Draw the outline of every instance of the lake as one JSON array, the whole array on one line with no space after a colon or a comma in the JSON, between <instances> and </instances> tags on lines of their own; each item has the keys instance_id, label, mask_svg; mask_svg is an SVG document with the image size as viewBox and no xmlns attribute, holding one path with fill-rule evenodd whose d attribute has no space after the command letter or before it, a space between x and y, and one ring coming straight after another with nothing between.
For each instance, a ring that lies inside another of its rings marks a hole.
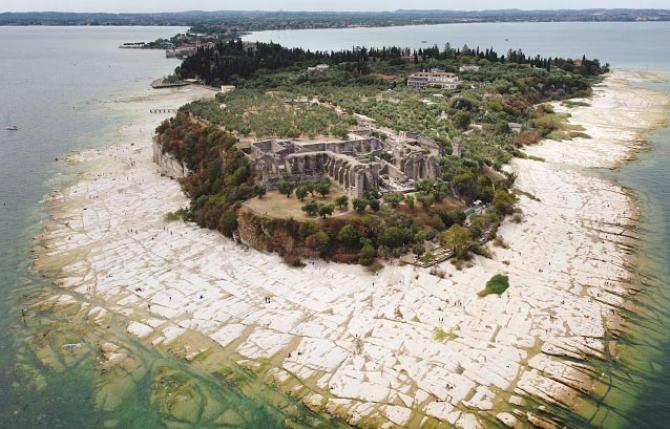
<instances>
[{"instance_id":1,"label":"lake","mask_svg":"<svg viewBox=\"0 0 670 429\"><path fill-rule=\"evenodd\" d=\"M500 53L505 53L510 49L523 49L527 54L547 56L580 57L585 54L590 57L596 57L622 68L670 69L670 51L665 46L670 37L670 24L666 22L632 23L553 23L489 23L426 25L396 27L265 31L247 34L243 39L248 41L275 42L288 47L300 47L312 50L331 50L350 49L356 46L376 47L393 46L416 48L436 46L441 48L448 42L453 47L461 47L466 44L470 47L493 48Z\"/></svg>"}]
</instances>

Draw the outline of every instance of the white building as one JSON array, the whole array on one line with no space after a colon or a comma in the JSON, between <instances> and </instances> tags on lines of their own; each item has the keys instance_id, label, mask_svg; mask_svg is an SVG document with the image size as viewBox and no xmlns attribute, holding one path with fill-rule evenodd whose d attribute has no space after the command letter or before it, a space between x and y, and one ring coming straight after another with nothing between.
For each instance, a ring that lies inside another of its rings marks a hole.
<instances>
[{"instance_id":1,"label":"white building","mask_svg":"<svg viewBox=\"0 0 670 429\"><path fill-rule=\"evenodd\" d=\"M308 67L307 69L307 73L309 74L322 72L327 70L331 67L329 65L325 64L320 64L313 67Z\"/></svg>"},{"instance_id":2,"label":"white building","mask_svg":"<svg viewBox=\"0 0 670 429\"><path fill-rule=\"evenodd\" d=\"M459 77L455 73L439 71L433 71L429 72L418 72L408 76L407 85L411 87L417 88L438 87L444 89L456 89L459 87L460 83Z\"/></svg>"},{"instance_id":3,"label":"white building","mask_svg":"<svg viewBox=\"0 0 670 429\"><path fill-rule=\"evenodd\" d=\"M476 64L463 64L459 69L460 72L477 72L480 70L480 66Z\"/></svg>"}]
</instances>

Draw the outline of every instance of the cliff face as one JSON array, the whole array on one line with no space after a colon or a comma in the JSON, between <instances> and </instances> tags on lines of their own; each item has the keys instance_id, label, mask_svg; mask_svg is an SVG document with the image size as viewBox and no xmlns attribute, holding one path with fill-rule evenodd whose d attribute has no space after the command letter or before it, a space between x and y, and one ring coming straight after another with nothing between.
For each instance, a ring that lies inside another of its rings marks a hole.
<instances>
[{"instance_id":1,"label":"cliff face","mask_svg":"<svg viewBox=\"0 0 670 429\"><path fill-rule=\"evenodd\" d=\"M275 252L284 257L295 254L297 245L293 230L297 229L297 225L290 225L290 221L268 219L262 218L257 216L247 209L243 208L238 211L237 221L238 225L237 232L241 241L249 246L258 250L269 252ZM306 248L297 253L301 256L305 256Z\"/></svg>"},{"instance_id":2,"label":"cliff face","mask_svg":"<svg viewBox=\"0 0 670 429\"><path fill-rule=\"evenodd\" d=\"M160 173L173 179L178 179L187 176L189 172L185 166L171 154L167 152L163 152L161 145L158 141L154 140L152 147L153 153L153 162L159 166Z\"/></svg>"}]
</instances>

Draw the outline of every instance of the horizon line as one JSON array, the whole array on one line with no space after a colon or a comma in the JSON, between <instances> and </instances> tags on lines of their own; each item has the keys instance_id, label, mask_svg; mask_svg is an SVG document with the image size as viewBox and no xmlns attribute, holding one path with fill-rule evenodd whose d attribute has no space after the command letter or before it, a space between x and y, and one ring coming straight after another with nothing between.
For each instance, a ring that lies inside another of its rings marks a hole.
<instances>
[{"instance_id":1,"label":"horizon line","mask_svg":"<svg viewBox=\"0 0 670 429\"><path fill-rule=\"evenodd\" d=\"M489 12L574 12L601 11L666 11L670 12L670 8L641 8L623 7L613 8L593 7L591 8L554 8L540 9L534 8L530 9L518 8L482 9L439 9L433 8L421 9L355 10L324 10L302 9L214 9L199 9L171 10L148 12L138 12L86 11L66 10L68 11L50 10L30 10L0 11L0 14L54 13L71 14L108 14L112 15L139 14L159 14L182 13L247 13L251 12L268 13L366 13L375 14L409 12L459 12L466 13Z\"/></svg>"}]
</instances>

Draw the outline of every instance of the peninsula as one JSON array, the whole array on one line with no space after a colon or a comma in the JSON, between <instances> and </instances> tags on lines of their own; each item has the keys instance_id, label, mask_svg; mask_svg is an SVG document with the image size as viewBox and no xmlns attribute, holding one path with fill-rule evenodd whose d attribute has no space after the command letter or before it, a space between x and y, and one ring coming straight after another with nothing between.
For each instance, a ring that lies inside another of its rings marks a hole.
<instances>
[{"instance_id":1,"label":"peninsula","mask_svg":"<svg viewBox=\"0 0 670 429\"><path fill-rule=\"evenodd\" d=\"M513 206L520 192L513 190L515 176L502 168L514 157L528 158L523 149L545 137L560 139L588 137L581 128L568 125L563 115L542 102L590 95L590 87L609 68L592 59L529 58L518 50L502 56L490 49L435 47L412 51L397 47L324 53L234 40L189 56L176 71L178 79L198 78L211 85L224 85L224 90L213 99L196 101L181 108L177 116L158 127L154 155L166 175L179 179L192 202L189 208L176 214L262 250L279 252L290 264L301 265L301 258L321 257L338 262L357 262L378 269L383 259L402 256L405 262L427 267L453 257L459 262L470 260L471 253L488 254L482 244L492 240L505 245L495 232L506 215L520 223L523 214Z\"/></svg>"}]
</instances>

